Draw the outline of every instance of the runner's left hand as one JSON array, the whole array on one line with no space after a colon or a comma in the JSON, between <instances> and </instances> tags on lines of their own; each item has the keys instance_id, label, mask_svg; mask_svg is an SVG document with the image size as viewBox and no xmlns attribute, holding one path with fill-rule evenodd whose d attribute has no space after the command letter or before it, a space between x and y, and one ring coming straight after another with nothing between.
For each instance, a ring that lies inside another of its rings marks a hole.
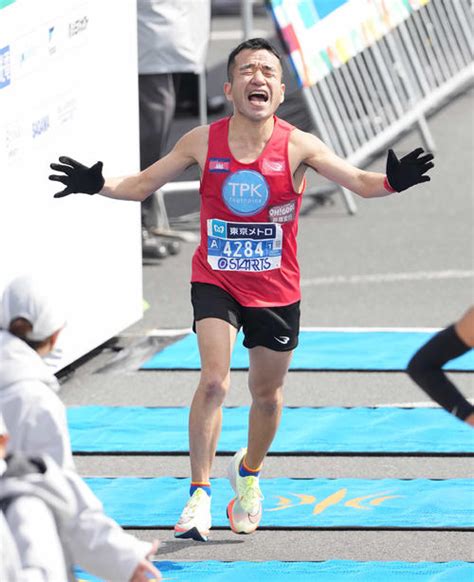
<instances>
[{"instance_id":1,"label":"runner's left hand","mask_svg":"<svg viewBox=\"0 0 474 582\"><path fill-rule=\"evenodd\" d=\"M403 191L419 183L430 181L430 176L425 175L427 171L434 167L433 161L434 157L432 153L424 154L423 148L419 147L409 153L399 160L392 149L388 150L386 170L387 179L391 187L398 192Z\"/></svg>"}]
</instances>

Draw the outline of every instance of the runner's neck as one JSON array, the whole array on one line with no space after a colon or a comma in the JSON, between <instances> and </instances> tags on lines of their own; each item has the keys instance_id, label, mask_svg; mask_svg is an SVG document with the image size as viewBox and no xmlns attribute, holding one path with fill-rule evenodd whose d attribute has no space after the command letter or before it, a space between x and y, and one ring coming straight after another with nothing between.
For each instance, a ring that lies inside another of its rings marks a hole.
<instances>
[{"instance_id":1,"label":"runner's neck","mask_svg":"<svg viewBox=\"0 0 474 582\"><path fill-rule=\"evenodd\" d=\"M228 142L230 150L235 158L245 163L249 160L257 159L263 151L266 145L272 136L275 123L274 116L262 122L256 122L240 117L232 116L229 123Z\"/></svg>"}]
</instances>

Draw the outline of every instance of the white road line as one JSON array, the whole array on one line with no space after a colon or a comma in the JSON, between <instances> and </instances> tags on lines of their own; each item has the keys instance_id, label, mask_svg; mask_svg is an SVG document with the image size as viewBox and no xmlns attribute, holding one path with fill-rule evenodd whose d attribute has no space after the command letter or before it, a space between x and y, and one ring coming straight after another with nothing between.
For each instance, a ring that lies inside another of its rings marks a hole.
<instances>
[{"instance_id":1,"label":"white road line","mask_svg":"<svg viewBox=\"0 0 474 582\"><path fill-rule=\"evenodd\" d=\"M148 336L153 336L157 337L162 336L175 336L188 334L192 332L192 328L183 328L179 329L154 329L150 330L145 334Z\"/></svg>"},{"instance_id":2,"label":"white road line","mask_svg":"<svg viewBox=\"0 0 474 582\"><path fill-rule=\"evenodd\" d=\"M192 328L183 328L181 329L151 329L146 331L140 332L129 333L125 332L120 334L119 333L120 337L131 338L141 338L145 336L158 337L171 337L188 334L192 332Z\"/></svg>"},{"instance_id":3,"label":"white road line","mask_svg":"<svg viewBox=\"0 0 474 582\"><path fill-rule=\"evenodd\" d=\"M376 332L398 332L402 333L407 332L425 332L434 333L442 329L438 327L301 327L299 330L307 332L348 332L346 333L357 332L367 333ZM188 334L192 332L192 328L168 329L160 329L156 328L143 332L136 332L132 334L126 334L128 333L119 334L123 337L136 337L151 336L164 337L182 335Z\"/></svg>"},{"instance_id":4,"label":"white road line","mask_svg":"<svg viewBox=\"0 0 474 582\"><path fill-rule=\"evenodd\" d=\"M411 408L439 408L441 407L432 401L423 401L419 402L389 403L391 404L385 403L375 404L374 407L388 407ZM467 401L474 405L474 398L467 398Z\"/></svg>"},{"instance_id":5,"label":"white road line","mask_svg":"<svg viewBox=\"0 0 474 582\"><path fill-rule=\"evenodd\" d=\"M440 408L435 402L429 401L421 401L423 402L397 403L379 403L372 406L379 407L383 407L406 408Z\"/></svg>"},{"instance_id":6,"label":"white road line","mask_svg":"<svg viewBox=\"0 0 474 582\"><path fill-rule=\"evenodd\" d=\"M442 329L438 327L300 327L301 331L316 332L349 332L347 333L356 332L368 333L375 332L398 332L402 333L409 332L425 332L434 333Z\"/></svg>"},{"instance_id":7,"label":"white road line","mask_svg":"<svg viewBox=\"0 0 474 582\"><path fill-rule=\"evenodd\" d=\"M464 279L474 277L474 270L444 270L442 271L421 271L415 272L355 275L341 275L304 279L300 282L302 287L338 284L380 283L390 282L454 279Z\"/></svg>"}]
</instances>

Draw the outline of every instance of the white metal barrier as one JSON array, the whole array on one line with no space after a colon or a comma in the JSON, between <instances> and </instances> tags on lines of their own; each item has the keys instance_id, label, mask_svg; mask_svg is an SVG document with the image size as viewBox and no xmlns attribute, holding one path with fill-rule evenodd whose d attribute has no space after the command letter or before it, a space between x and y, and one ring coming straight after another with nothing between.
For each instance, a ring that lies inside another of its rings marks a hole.
<instances>
[{"instance_id":1,"label":"white metal barrier","mask_svg":"<svg viewBox=\"0 0 474 582\"><path fill-rule=\"evenodd\" d=\"M433 151L435 146L425 115L441 104L450 96L471 81L473 76L472 51L472 16L468 0L432 0L416 12L377 42L319 81L314 86L302 89L316 132L339 155L356 165L363 165L377 152L395 140L401 133L414 125L419 128L425 149ZM341 189L349 213L356 213L356 206L351 192Z\"/></svg>"}]
</instances>

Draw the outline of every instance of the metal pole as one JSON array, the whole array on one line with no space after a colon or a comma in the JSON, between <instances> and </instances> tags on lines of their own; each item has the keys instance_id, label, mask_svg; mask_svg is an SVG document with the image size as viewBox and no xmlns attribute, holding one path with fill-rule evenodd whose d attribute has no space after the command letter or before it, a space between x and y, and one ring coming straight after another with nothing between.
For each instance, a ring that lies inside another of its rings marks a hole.
<instances>
[{"instance_id":1,"label":"metal pole","mask_svg":"<svg viewBox=\"0 0 474 582\"><path fill-rule=\"evenodd\" d=\"M242 28L243 40L253 37L253 0L241 0L241 8Z\"/></svg>"},{"instance_id":2,"label":"metal pole","mask_svg":"<svg viewBox=\"0 0 474 582\"><path fill-rule=\"evenodd\" d=\"M207 87L206 70L202 70L198 75L198 86L199 108L199 113L200 125L207 125Z\"/></svg>"}]
</instances>

